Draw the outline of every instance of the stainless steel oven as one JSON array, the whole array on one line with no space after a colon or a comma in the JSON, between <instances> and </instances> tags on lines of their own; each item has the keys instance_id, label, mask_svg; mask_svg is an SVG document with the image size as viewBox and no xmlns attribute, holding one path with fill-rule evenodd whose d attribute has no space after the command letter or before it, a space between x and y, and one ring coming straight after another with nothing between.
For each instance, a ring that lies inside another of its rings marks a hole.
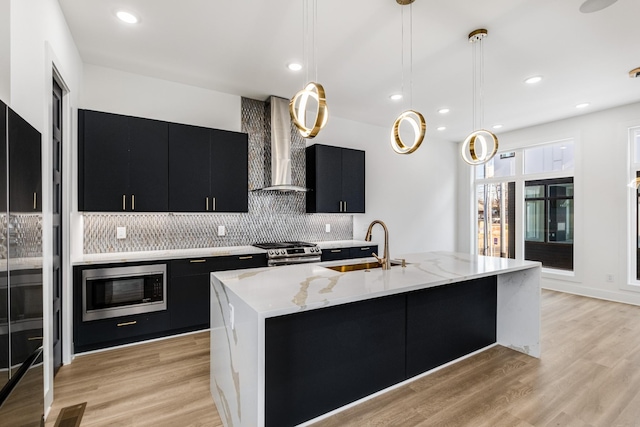
<instances>
[{"instance_id":1,"label":"stainless steel oven","mask_svg":"<svg viewBox=\"0 0 640 427\"><path fill-rule=\"evenodd\" d=\"M165 310L167 306L166 289L166 264L146 265L104 268L98 269L87 269L82 272L82 321L88 321Z\"/></svg>"}]
</instances>

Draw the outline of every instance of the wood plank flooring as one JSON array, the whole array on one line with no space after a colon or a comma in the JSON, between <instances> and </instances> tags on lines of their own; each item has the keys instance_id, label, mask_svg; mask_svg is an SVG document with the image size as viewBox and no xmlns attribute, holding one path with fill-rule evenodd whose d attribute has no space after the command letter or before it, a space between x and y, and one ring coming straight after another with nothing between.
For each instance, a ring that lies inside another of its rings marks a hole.
<instances>
[{"instance_id":1,"label":"wood plank flooring","mask_svg":"<svg viewBox=\"0 0 640 427\"><path fill-rule=\"evenodd\" d=\"M362 426L489 426L493 427L558 426L640 427L640 307L598 300L543 290L542 317L542 359L536 359L499 346L316 423L313 427ZM55 381L55 401L46 425L52 426L61 407L88 401L82 426L222 426L209 392L209 340L206 332L79 357L70 365L62 367Z\"/></svg>"}]
</instances>

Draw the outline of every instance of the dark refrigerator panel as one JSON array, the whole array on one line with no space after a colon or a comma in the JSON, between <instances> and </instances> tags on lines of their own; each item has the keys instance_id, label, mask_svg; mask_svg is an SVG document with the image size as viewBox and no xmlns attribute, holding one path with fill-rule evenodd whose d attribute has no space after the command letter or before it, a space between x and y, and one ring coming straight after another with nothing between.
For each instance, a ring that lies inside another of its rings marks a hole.
<instances>
[{"instance_id":1,"label":"dark refrigerator panel","mask_svg":"<svg viewBox=\"0 0 640 427\"><path fill-rule=\"evenodd\" d=\"M0 194L0 426L43 426L44 401L43 352L42 222L41 171L41 159L42 143L40 133L27 122L4 104L0 104Z\"/></svg>"}]
</instances>

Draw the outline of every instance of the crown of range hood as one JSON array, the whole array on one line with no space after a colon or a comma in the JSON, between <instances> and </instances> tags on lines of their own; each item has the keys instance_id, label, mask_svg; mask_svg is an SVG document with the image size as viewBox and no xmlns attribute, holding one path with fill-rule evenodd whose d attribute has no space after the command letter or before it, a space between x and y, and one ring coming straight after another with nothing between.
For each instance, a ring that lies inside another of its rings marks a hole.
<instances>
[{"instance_id":1,"label":"crown of range hood","mask_svg":"<svg viewBox=\"0 0 640 427\"><path fill-rule=\"evenodd\" d=\"M304 187L292 185L291 147L291 119L289 111L289 102L287 99L271 96L268 101L270 105L271 145L271 182L269 186L252 191L302 192L306 192L310 190Z\"/></svg>"}]
</instances>

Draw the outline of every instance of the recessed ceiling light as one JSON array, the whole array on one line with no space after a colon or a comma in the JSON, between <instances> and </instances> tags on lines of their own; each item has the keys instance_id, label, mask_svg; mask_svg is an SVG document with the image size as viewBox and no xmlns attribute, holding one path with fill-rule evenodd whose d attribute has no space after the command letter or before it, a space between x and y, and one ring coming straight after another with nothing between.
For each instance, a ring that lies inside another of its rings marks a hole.
<instances>
[{"instance_id":1,"label":"recessed ceiling light","mask_svg":"<svg viewBox=\"0 0 640 427\"><path fill-rule=\"evenodd\" d=\"M542 80L542 76L534 76L527 78L524 82L528 84L534 84L539 82Z\"/></svg>"},{"instance_id":2,"label":"recessed ceiling light","mask_svg":"<svg viewBox=\"0 0 640 427\"><path fill-rule=\"evenodd\" d=\"M497 125L493 125L493 129L499 129L503 127L503 125L501 124L495 124Z\"/></svg>"},{"instance_id":3,"label":"recessed ceiling light","mask_svg":"<svg viewBox=\"0 0 640 427\"><path fill-rule=\"evenodd\" d=\"M397 101L403 98L403 95L401 94L393 94L389 96L390 99L394 101Z\"/></svg>"},{"instance_id":4,"label":"recessed ceiling light","mask_svg":"<svg viewBox=\"0 0 640 427\"><path fill-rule=\"evenodd\" d=\"M302 69L302 65L298 63L289 63L287 66L288 69L292 71L299 71Z\"/></svg>"},{"instance_id":5,"label":"recessed ceiling light","mask_svg":"<svg viewBox=\"0 0 640 427\"><path fill-rule=\"evenodd\" d=\"M446 127L445 126L441 126L437 128L438 131L442 131L446 130Z\"/></svg>"},{"instance_id":6,"label":"recessed ceiling light","mask_svg":"<svg viewBox=\"0 0 640 427\"><path fill-rule=\"evenodd\" d=\"M119 11L115 14L120 20L126 23L133 24L137 23L139 21L138 17L129 12L123 11Z\"/></svg>"},{"instance_id":7,"label":"recessed ceiling light","mask_svg":"<svg viewBox=\"0 0 640 427\"><path fill-rule=\"evenodd\" d=\"M591 104L587 102L588 103L582 103L578 104L575 106L576 108L581 109L588 107Z\"/></svg>"},{"instance_id":8,"label":"recessed ceiling light","mask_svg":"<svg viewBox=\"0 0 640 427\"><path fill-rule=\"evenodd\" d=\"M450 109L448 108L442 108L438 110L438 113L442 114L446 114L446 113L450 112Z\"/></svg>"}]
</instances>

